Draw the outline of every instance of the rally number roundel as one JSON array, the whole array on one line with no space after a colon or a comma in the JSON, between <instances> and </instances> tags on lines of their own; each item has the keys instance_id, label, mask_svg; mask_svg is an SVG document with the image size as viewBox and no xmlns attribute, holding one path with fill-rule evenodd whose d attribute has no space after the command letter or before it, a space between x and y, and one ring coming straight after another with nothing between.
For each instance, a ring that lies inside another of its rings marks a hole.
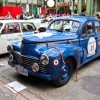
<instances>
[{"instance_id":1,"label":"rally number roundel","mask_svg":"<svg viewBox=\"0 0 100 100\"><path fill-rule=\"evenodd\" d=\"M56 66L59 64L59 60L57 59L56 58L53 62L53 65Z\"/></svg>"},{"instance_id":2,"label":"rally number roundel","mask_svg":"<svg viewBox=\"0 0 100 100\"><path fill-rule=\"evenodd\" d=\"M96 48L96 41L94 37L91 37L88 42L88 48L87 46L88 52L88 56L91 56L95 54Z\"/></svg>"}]
</instances>

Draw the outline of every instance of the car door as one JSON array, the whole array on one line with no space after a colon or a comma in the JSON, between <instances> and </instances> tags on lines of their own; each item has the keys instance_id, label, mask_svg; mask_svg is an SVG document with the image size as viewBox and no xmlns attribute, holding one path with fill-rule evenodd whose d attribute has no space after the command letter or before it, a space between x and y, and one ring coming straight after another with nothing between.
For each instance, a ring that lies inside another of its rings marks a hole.
<instances>
[{"instance_id":1,"label":"car door","mask_svg":"<svg viewBox=\"0 0 100 100\"><path fill-rule=\"evenodd\" d=\"M100 54L100 21L95 21L94 23L95 27L95 31L97 40L97 51L99 56Z\"/></svg>"},{"instance_id":2,"label":"car door","mask_svg":"<svg viewBox=\"0 0 100 100\"><path fill-rule=\"evenodd\" d=\"M82 30L82 35L80 39L80 45L83 49L84 53L83 51L84 55L84 58L83 63L87 62L93 59L97 56L97 38L94 28L94 24L91 20L90 22L87 22L83 25Z\"/></svg>"},{"instance_id":3,"label":"car door","mask_svg":"<svg viewBox=\"0 0 100 100\"><path fill-rule=\"evenodd\" d=\"M13 35L11 33L10 35L9 26L10 25L6 24L5 25L1 32L0 43L0 48L1 46L0 52L1 54L6 53L7 53L7 45L11 43L13 40Z\"/></svg>"},{"instance_id":4,"label":"car door","mask_svg":"<svg viewBox=\"0 0 100 100\"><path fill-rule=\"evenodd\" d=\"M12 43L17 40L21 40L22 38L22 33L20 31L20 26L18 24L12 23L9 23L5 24L5 25L1 32L0 43L1 48L0 46L0 52L1 54L6 53L7 53L7 46L11 44Z\"/></svg>"}]
</instances>

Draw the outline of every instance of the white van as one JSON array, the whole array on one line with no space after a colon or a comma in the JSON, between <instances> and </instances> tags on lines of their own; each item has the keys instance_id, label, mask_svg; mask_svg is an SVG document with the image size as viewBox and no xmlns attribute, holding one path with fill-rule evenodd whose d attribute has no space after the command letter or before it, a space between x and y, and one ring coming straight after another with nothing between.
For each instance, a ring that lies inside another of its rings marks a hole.
<instances>
[{"instance_id":1,"label":"white van","mask_svg":"<svg viewBox=\"0 0 100 100\"><path fill-rule=\"evenodd\" d=\"M14 42L18 40L21 40L22 38L23 37L28 36L34 34L35 30L36 32L36 27L34 25L31 21L21 20L0 20L0 55L6 53L7 53L7 45L12 44L10 43Z\"/></svg>"}]
</instances>

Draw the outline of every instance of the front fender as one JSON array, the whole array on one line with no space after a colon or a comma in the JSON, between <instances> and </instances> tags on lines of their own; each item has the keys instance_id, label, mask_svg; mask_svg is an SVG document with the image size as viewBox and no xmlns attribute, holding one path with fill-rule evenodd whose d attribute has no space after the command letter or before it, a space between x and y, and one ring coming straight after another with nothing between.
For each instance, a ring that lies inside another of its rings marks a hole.
<instances>
[{"instance_id":1,"label":"front fender","mask_svg":"<svg viewBox=\"0 0 100 100\"><path fill-rule=\"evenodd\" d=\"M76 63L77 60L78 62L78 67L80 67L83 60L83 53L82 48L78 47L76 48L69 44L68 45L64 44L60 44L62 45L57 46L59 45L52 45L54 46L52 47L56 46L54 47L56 48L48 47L48 50L43 53L45 53L49 56L50 60L48 67L47 67L49 71L48 72L52 77L52 78L54 81L57 77L60 69L63 63L62 61L62 57L65 59L63 60L65 60L70 57L74 58ZM58 66L54 66L53 64L53 60L57 58L59 61L59 65ZM62 53L62 56L61 55Z\"/></svg>"},{"instance_id":2,"label":"front fender","mask_svg":"<svg viewBox=\"0 0 100 100\"><path fill-rule=\"evenodd\" d=\"M13 43L12 42L13 50L13 51L17 51L20 52L21 45L21 41L17 41Z\"/></svg>"}]
</instances>

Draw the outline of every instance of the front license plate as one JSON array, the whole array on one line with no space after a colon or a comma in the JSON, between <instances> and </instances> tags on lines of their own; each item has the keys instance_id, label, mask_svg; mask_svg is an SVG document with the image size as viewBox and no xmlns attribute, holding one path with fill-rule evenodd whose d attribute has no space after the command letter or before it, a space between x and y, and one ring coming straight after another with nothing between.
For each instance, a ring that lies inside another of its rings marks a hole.
<instances>
[{"instance_id":1,"label":"front license plate","mask_svg":"<svg viewBox=\"0 0 100 100\"><path fill-rule=\"evenodd\" d=\"M23 75L28 76L28 70L24 68L24 67L20 65L16 65L15 68L17 72Z\"/></svg>"}]
</instances>

